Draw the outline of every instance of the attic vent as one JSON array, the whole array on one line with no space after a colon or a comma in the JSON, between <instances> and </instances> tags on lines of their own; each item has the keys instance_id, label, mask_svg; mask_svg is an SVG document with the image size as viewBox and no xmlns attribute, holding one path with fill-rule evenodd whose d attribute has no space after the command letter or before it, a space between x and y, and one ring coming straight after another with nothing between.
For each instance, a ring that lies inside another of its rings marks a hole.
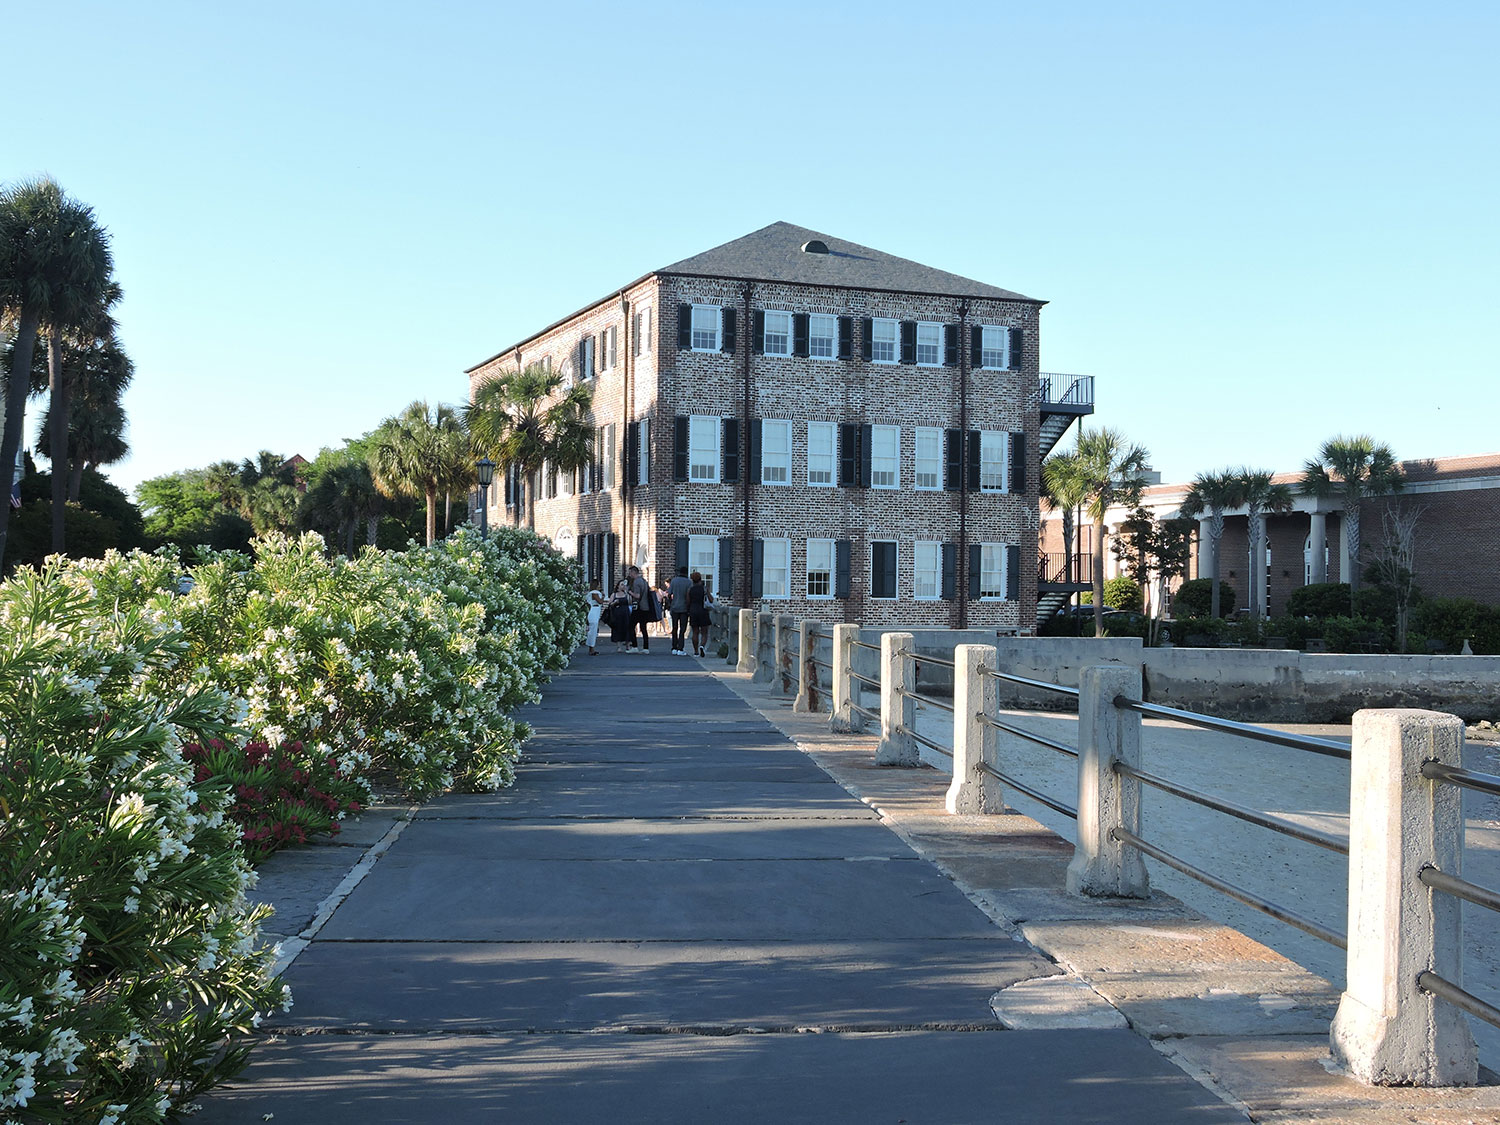
<instances>
[{"instance_id":1,"label":"attic vent","mask_svg":"<svg viewBox=\"0 0 1500 1125\"><path fill-rule=\"evenodd\" d=\"M807 242L801 246L801 250L806 253L815 254L827 254L830 252L826 243L821 240L814 239Z\"/></svg>"}]
</instances>

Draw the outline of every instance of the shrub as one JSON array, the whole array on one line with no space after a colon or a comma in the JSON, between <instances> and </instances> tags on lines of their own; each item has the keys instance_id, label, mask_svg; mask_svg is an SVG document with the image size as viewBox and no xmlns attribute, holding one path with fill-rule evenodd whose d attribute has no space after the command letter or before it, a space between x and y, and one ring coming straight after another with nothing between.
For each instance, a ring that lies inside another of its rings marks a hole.
<instances>
[{"instance_id":1,"label":"shrub","mask_svg":"<svg viewBox=\"0 0 1500 1125\"><path fill-rule=\"evenodd\" d=\"M1143 605L1143 598L1140 585L1132 578L1123 575L1106 581L1103 586L1103 599L1106 607L1131 612L1141 612Z\"/></svg>"},{"instance_id":2,"label":"shrub","mask_svg":"<svg viewBox=\"0 0 1500 1125\"><path fill-rule=\"evenodd\" d=\"M1211 579L1199 578L1183 582L1174 594L1171 606L1173 618L1208 618L1211 611ZM1234 611L1236 592L1232 585L1220 580L1220 606L1221 616L1226 616Z\"/></svg>"},{"instance_id":3,"label":"shrub","mask_svg":"<svg viewBox=\"0 0 1500 1125\"><path fill-rule=\"evenodd\" d=\"M1450 653L1460 653L1465 640L1470 641L1473 653L1484 655L1500 655L1500 608L1464 598L1428 598L1412 609L1411 631L1442 642Z\"/></svg>"},{"instance_id":4,"label":"shrub","mask_svg":"<svg viewBox=\"0 0 1500 1125\"><path fill-rule=\"evenodd\" d=\"M1288 596L1287 609L1292 616L1320 618L1350 614L1350 586L1345 583L1314 583L1296 589Z\"/></svg>"},{"instance_id":5,"label":"shrub","mask_svg":"<svg viewBox=\"0 0 1500 1125\"><path fill-rule=\"evenodd\" d=\"M260 1015L283 1001L285 991L269 974L271 952L253 950L264 909L248 907L244 894L253 876L238 845L239 829L224 817L229 795L219 782L194 786L193 769L178 752L183 740L224 735L238 710L225 694L203 685L167 692L151 686L185 658L186 644L159 602L123 608L103 601L63 563L53 563L42 573L26 570L0 588L0 725L5 753L0 762L0 838L0 1108L10 1120L156 1122L244 1065L247 1038Z\"/></svg>"},{"instance_id":6,"label":"shrub","mask_svg":"<svg viewBox=\"0 0 1500 1125\"><path fill-rule=\"evenodd\" d=\"M1345 615L1325 617L1321 622L1321 634L1329 652L1354 653L1370 651L1389 651L1392 646L1392 629L1382 621Z\"/></svg>"}]
</instances>

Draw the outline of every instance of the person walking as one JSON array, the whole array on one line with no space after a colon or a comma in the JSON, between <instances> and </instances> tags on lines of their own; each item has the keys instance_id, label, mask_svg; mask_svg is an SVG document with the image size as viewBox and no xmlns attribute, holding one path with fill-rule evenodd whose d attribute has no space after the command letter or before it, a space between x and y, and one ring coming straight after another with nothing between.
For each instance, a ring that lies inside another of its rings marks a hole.
<instances>
[{"instance_id":1,"label":"person walking","mask_svg":"<svg viewBox=\"0 0 1500 1125\"><path fill-rule=\"evenodd\" d=\"M672 629L672 653L679 656L686 655L687 634L690 618L688 599L692 583L686 566L680 566L669 584L668 590Z\"/></svg>"},{"instance_id":2,"label":"person walking","mask_svg":"<svg viewBox=\"0 0 1500 1125\"><path fill-rule=\"evenodd\" d=\"M587 595L587 628L586 641L590 655L597 655L596 643L605 605L602 592L597 589L591 589Z\"/></svg>"},{"instance_id":3,"label":"person walking","mask_svg":"<svg viewBox=\"0 0 1500 1125\"><path fill-rule=\"evenodd\" d=\"M706 589L701 572L692 572L688 597L688 615L692 630L692 640L695 656L702 657L706 656L706 646L711 620L708 607L713 601L711 593Z\"/></svg>"},{"instance_id":4,"label":"person walking","mask_svg":"<svg viewBox=\"0 0 1500 1125\"><path fill-rule=\"evenodd\" d=\"M622 579L617 583L614 593L606 606L606 618L610 626L610 640L615 643L617 653L626 651L626 643L632 640L633 632L632 615L626 580Z\"/></svg>"},{"instance_id":5,"label":"person walking","mask_svg":"<svg viewBox=\"0 0 1500 1125\"><path fill-rule=\"evenodd\" d=\"M631 651L649 652L649 626L655 618L651 611L652 593L650 585L643 576L639 567L631 565L628 570L627 594L633 607L631 637ZM640 648L636 649L635 638L635 625L640 627Z\"/></svg>"}]
</instances>

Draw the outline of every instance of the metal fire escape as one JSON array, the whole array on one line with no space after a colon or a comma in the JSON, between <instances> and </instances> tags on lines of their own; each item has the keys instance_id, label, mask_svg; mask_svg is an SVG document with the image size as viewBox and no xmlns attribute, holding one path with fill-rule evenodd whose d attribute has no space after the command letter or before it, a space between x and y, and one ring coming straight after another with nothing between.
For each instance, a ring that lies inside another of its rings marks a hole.
<instances>
[{"instance_id":1,"label":"metal fire escape","mask_svg":"<svg viewBox=\"0 0 1500 1125\"><path fill-rule=\"evenodd\" d=\"M1040 391L1040 458L1045 459L1061 440L1074 421L1094 412L1094 377L1042 372L1039 377ZM1081 549L1082 535L1075 535L1074 555L1070 560L1061 552L1039 553L1037 621L1038 625L1046 621L1070 601L1074 594L1090 589L1092 556Z\"/></svg>"}]
</instances>

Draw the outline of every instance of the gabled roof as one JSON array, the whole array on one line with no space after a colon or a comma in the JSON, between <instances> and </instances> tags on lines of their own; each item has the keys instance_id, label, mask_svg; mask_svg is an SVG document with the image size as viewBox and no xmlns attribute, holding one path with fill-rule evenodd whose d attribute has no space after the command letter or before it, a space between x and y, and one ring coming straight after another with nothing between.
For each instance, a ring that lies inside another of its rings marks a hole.
<instances>
[{"instance_id":1,"label":"gabled roof","mask_svg":"<svg viewBox=\"0 0 1500 1125\"><path fill-rule=\"evenodd\" d=\"M465 370L467 375L536 339L654 276L721 278L875 290L899 293L1019 301L1040 305L1045 302L791 224L779 221L735 240L654 271L568 315ZM814 253L801 249L808 242L822 242L828 252Z\"/></svg>"},{"instance_id":2,"label":"gabled roof","mask_svg":"<svg viewBox=\"0 0 1500 1125\"><path fill-rule=\"evenodd\" d=\"M1022 295L788 223L778 221L752 233L655 271L665 275L726 278L811 285L823 285L947 296L1040 302ZM801 248L809 242L822 242L828 253L808 253Z\"/></svg>"}]
</instances>

